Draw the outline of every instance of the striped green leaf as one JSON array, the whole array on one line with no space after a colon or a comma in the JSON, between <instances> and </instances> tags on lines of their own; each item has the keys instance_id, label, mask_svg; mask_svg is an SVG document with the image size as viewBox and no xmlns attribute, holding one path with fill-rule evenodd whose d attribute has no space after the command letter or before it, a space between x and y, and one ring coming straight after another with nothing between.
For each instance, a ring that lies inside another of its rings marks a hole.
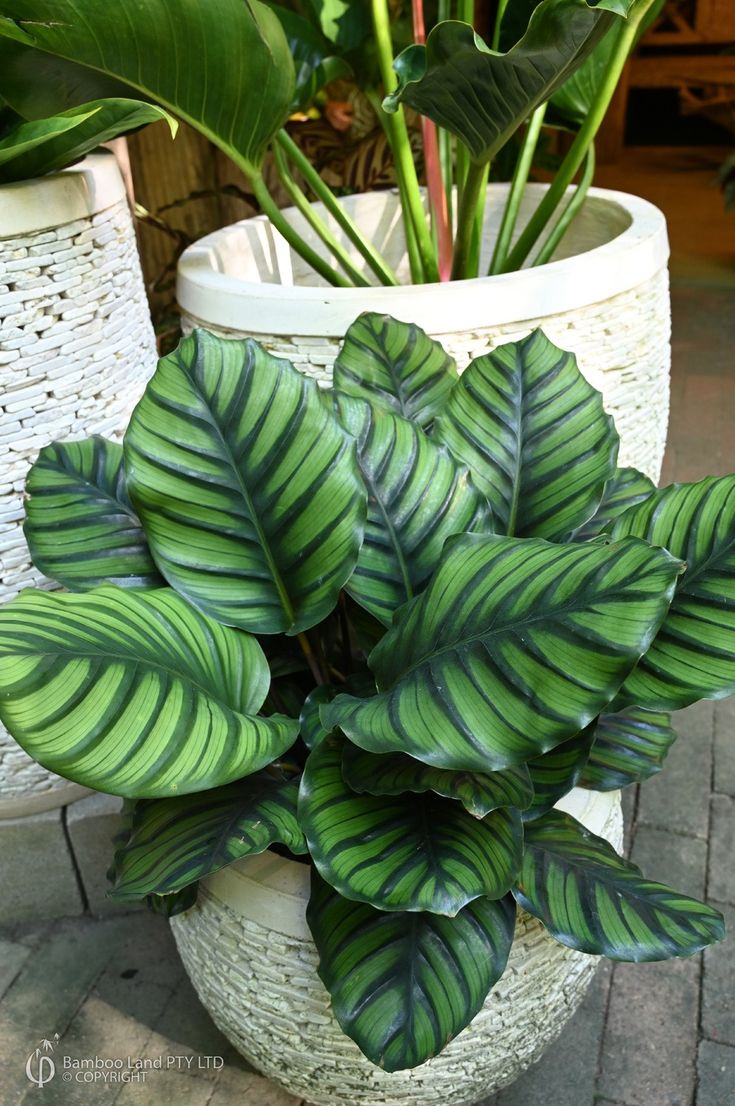
<instances>
[{"instance_id":1,"label":"striped green leaf","mask_svg":"<svg viewBox=\"0 0 735 1106\"><path fill-rule=\"evenodd\" d=\"M469 902L483 896L496 900L506 894L515 880L522 850L522 830L519 812L501 808L481 819L472 818L460 804L432 795L406 795L389 799L353 793L345 783L342 774L343 739L329 736L309 754L301 782L298 815L313 860L322 877L343 896L389 911L423 911L454 916Z\"/></svg>"},{"instance_id":2,"label":"striped green leaf","mask_svg":"<svg viewBox=\"0 0 735 1106\"><path fill-rule=\"evenodd\" d=\"M477 899L451 919L429 913L386 913L342 897L314 872L307 918L319 955L319 974L331 996L333 1012L343 1030L373 1063L390 1072L416 1067L438 1053L472 1020L505 969L514 934L515 906L510 895L499 900Z\"/></svg>"},{"instance_id":3,"label":"striped green leaf","mask_svg":"<svg viewBox=\"0 0 735 1106\"><path fill-rule=\"evenodd\" d=\"M225 784L260 769L284 752L295 741L299 723L283 716L256 717L270 686L267 662L256 639L209 620L168 588L143 592L106 586L89 593L76 595L27 590L0 611L0 719L22 747L43 766L75 782L113 794L134 797L154 797L200 791Z\"/></svg>"},{"instance_id":4,"label":"striped green leaf","mask_svg":"<svg viewBox=\"0 0 735 1106\"><path fill-rule=\"evenodd\" d=\"M300 716L300 737L309 749L312 749L333 731L325 729L321 721L320 714L321 706L331 701L337 693L333 685L324 684L316 687L305 699Z\"/></svg>"},{"instance_id":5,"label":"striped green leaf","mask_svg":"<svg viewBox=\"0 0 735 1106\"><path fill-rule=\"evenodd\" d=\"M669 750L676 739L676 734L671 725L671 717L668 713L648 710L636 707L630 707L618 713L601 715L594 732L594 743L580 779L581 786L600 791L616 790L644 780L660 771Z\"/></svg>"},{"instance_id":6,"label":"striped green leaf","mask_svg":"<svg viewBox=\"0 0 735 1106\"><path fill-rule=\"evenodd\" d=\"M571 535L571 540L578 541L592 540L606 531L610 531L616 519L631 507L649 498L656 491L655 486L649 478L633 468L618 469L605 488L602 500L594 516Z\"/></svg>"},{"instance_id":7,"label":"striped green leaf","mask_svg":"<svg viewBox=\"0 0 735 1106\"><path fill-rule=\"evenodd\" d=\"M423 427L429 425L444 406L457 378L456 364L440 344L429 337L420 327L394 319L390 316L368 312L359 316L347 331L342 348L335 362L333 384L336 393L367 399L414 421Z\"/></svg>"},{"instance_id":8,"label":"striped green leaf","mask_svg":"<svg viewBox=\"0 0 735 1106\"><path fill-rule=\"evenodd\" d=\"M145 904L151 912L169 918L189 910L195 903L198 895L198 884L194 883L178 891L163 895L152 894L145 897Z\"/></svg>"},{"instance_id":9,"label":"striped green leaf","mask_svg":"<svg viewBox=\"0 0 735 1106\"><path fill-rule=\"evenodd\" d=\"M554 811L526 827L526 842L523 863L515 894L520 906L542 921L553 936L563 944L588 954L604 955L615 960L642 962L690 955L724 937L724 920L717 911L664 885L644 879L637 867L618 855L606 841L587 830L568 814Z\"/></svg>"},{"instance_id":10,"label":"striped green leaf","mask_svg":"<svg viewBox=\"0 0 735 1106\"><path fill-rule=\"evenodd\" d=\"M491 511L486 501L473 486L466 468L458 465L444 448L431 441L416 423L358 398L336 396L336 403L341 423L357 442L357 460L368 491L368 511L365 539L347 589L354 599L388 626L396 609L423 589L439 561L445 540L454 533L492 531Z\"/></svg>"},{"instance_id":11,"label":"striped green leaf","mask_svg":"<svg viewBox=\"0 0 735 1106\"><path fill-rule=\"evenodd\" d=\"M581 375L574 355L557 348L539 329L521 341L506 344L472 362L454 388L432 434L469 468L474 482L490 501L499 533L559 539L591 518L601 500L605 485L614 472L618 441L612 420L603 410L601 394Z\"/></svg>"},{"instance_id":12,"label":"striped green leaf","mask_svg":"<svg viewBox=\"0 0 735 1106\"><path fill-rule=\"evenodd\" d=\"M703 698L718 698L735 693L735 475L668 487L623 514L614 525L613 538L636 536L667 549L686 563L669 612L653 644L624 685L623 693L629 703L653 709L677 709Z\"/></svg>"},{"instance_id":13,"label":"striped green leaf","mask_svg":"<svg viewBox=\"0 0 735 1106\"><path fill-rule=\"evenodd\" d=\"M426 765L404 754L396 753L382 755L364 751L348 742L344 748L342 764L343 779L355 793L378 796L397 795L407 792L419 794L431 791L446 798L458 800L473 817L481 818L497 808L511 806L524 811L533 800L533 789L527 765L519 765L496 773L455 772Z\"/></svg>"},{"instance_id":14,"label":"striped green leaf","mask_svg":"<svg viewBox=\"0 0 735 1106\"><path fill-rule=\"evenodd\" d=\"M130 502L126 487L122 446L96 436L79 442L55 443L43 448L31 469L26 482L27 498L24 531L35 567L71 590L86 591L108 582L124 587L162 587L164 582L156 570L144 533Z\"/></svg>"},{"instance_id":15,"label":"striped green leaf","mask_svg":"<svg viewBox=\"0 0 735 1106\"><path fill-rule=\"evenodd\" d=\"M198 330L160 363L131 419L124 443L129 488L160 571L176 590L218 621L260 633L297 633L321 621L334 608L340 590L354 569L362 539L367 497L355 460L355 445L320 398L317 385L251 340L225 340Z\"/></svg>"},{"instance_id":16,"label":"striped green leaf","mask_svg":"<svg viewBox=\"0 0 735 1106\"><path fill-rule=\"evenodd\" d=\"M179 891L245 856L262 852L272 844L281 843L294 853L305 853L306 845L296 817L298 783L262 772L223 787L193 795L141 800L136 804L129 837L115 856L115 880L107 896L121 902L137 901L150 894L167 895Z\"/></svg>"},{"instance_id":17,"label":"striped green leaf","mask_svg":"<svg viewBox=\"0 0 735 1106\"><path fill-rule=\"evenodd\" d=\"M369 659L381 693L364 701L342 694L321 710L326 727L339 726L354 743L371 752L404 752L430 765L457 770L486 772L500 770L542 754L583 729L612 698L623 680L650 644L668 608L680 564L667 553L635 540L609 545L556 545L537 539L522 540L493 536L463 535L449 540L441 563L427 590L402 609Z\"/></svg>"},{"instance_id":18,"label":"striped green leaf","mask_svg":"<svg viewBox=\"0 0 735 1106\"><path fill-rule=\"evenodd\" d=\"M549 810L577 784L584 769L595 735L595 724L594 720L578 734L557 746L552 750L528 762L527 766L534 791L533 801L523 812L524 821L534 820Z\"/></svg>"}]
</instances>

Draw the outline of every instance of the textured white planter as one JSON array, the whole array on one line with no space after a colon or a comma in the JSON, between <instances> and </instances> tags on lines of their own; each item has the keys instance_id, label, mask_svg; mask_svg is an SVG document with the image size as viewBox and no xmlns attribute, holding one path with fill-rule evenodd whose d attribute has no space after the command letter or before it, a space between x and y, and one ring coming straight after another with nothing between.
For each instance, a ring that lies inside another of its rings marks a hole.
<instances>
[{"instance_id":1,"label":"textured white planter","mask_svg":"<svg viewBox=\"0 0 735 1106\"><path fill-rule=\"evenodd\" d=\"M27 470L41 447L57 439L78 439L94 433L115 437L124 429L130 413L156 363L156 349L137 252L135 236L122 179L113 155L92 155L77 167L40 179L0 187L0 446L4 458L0 483L0 603L9 600L23 587L44 582L32 567L22 531L23 491ZM54 808L87 792L46 771L30 759L0 727L0 819Z\"/></svg>"},{"instance_id":2,"label":"textured white planter","mask_svg":"<svg viewBox=\"0 0 735 1106\"><path fill-rule=\"evenodd\" d=\"M411 1071L388 1074L370 1064L342 1032L332 1015L328 995L317 975L317 954L304 917L309 891L309 867L268 853L226 867L201 885L197 906L170 921L183 962L200 998L223 1033L257 1069L296 1096L319 1106L468 1106L508 1084L539 1056L579 1005L599 960L561 946L531 917L520 911L507 970L472 1023L437 1057ZM603 794L574 790L560 805L619 849L622 843L622 818L619 793Z\"/></svg>"},{"instance_id":3,"label":"textured white planter","mask_svg":"<svg viewBox=\"0 0 735 1106\"><path fill-rule=\"evenodd\" d=\"M593 188L552 263L537 269L440 285L336 289L329 287L295 255L263 215L208 235L183 253L179 267L178 294L185 329L200 325L231 337L251 335L327 385L342 335L361 311L375 311L416 323L441 341L463 370L470 359L541 326L558 346L576 352L584 375L602 392L607 410L613 415L622 441L620 465L633 465L658 481L668 424L670 352L670 309L667 262L669 252L665 218L650 202L622 193ZM345 198L344 205L403 278L407 280L407 261L398 198L393 192L379 192ZM485 271L496 235L507 185L497 184L490 186L480 271ZM529 186L518 222L518 234L539 202L545 185ZM288 216L314 248L323 250L300 214L291 210ZM329 216L331 228L361 266L361 260Z\"/></svg>"}]
</instances>

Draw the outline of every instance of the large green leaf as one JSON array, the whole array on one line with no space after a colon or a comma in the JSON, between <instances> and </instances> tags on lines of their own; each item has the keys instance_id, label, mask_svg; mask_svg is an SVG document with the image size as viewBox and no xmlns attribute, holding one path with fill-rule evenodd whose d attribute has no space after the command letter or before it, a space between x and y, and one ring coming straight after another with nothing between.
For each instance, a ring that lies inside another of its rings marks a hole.
<instances>
[{"instance_id":1,"label":"large green leaf","mask_svg":"<svg viewBox=\"0 0 735 1106\"><path fill-rule=\"evenodd\" d=\"M417 325L401 322L389 316L368 312L359 316L348 330L334 367L334 389L337 393L367 399L418 423L422 427L428 426L444 406L457 378L456 364L440 344L432 339Z\"/></svg>"},{"instance_id":2,"label":"large green leaf","mask_svg":"<svg viewBox=\"0 0 735 1106\"><path fill-rule=\"evenodd\" d=\"M336 396L336 404L341 423L357 442L357 460L368 491L368 511L365 539L346 589L358 603L388 626L396 609L421 591L438 564L445 540L454 533L492 530L492 516L486 500L473 486L466 468L457 464L449 453L426 436L420 425L359 398Z\"/></svg>"},{"instance_id":3,"label":"large green leaf","mask_svg":"<svg viewBox=\"0 0 735 1106\"><path fill-rule=\"evenodd\" d=\"M131 92L130 86L97 71L28 46L0 35L0 95L24 120L41 120L94 100L128 98Z\"/></svg>"},{"instance_id":4,"label":"large green leaf","mask_svg":"<svg viewBox=\"0 0 735 1106\"><path fill-rule=\"evenodd\" d=\"M344 896L389 911L427 911L452 916L477 897L502 898L513 884L522 853L522 832L519 812L509 809L497 809L483 819L474 818L459 804L432 794L389 798L354 794L345 783L342 774L343 738L327 737L310 753L301 782L298 813L311 855L322 877Z\"/></svg>"},{"instance_id":5,"label":"large green leaf","mask_svg":"<svg viewBox=\"0 0 735 1106\"><path fill-rule=\"evenodd\" d=\"M295 634L321 621L334 607L340 590L354 569L362 539L367 495L357 467L354 443L322 400L316 384L251 340L228 341L197 330L170 355L162 359L130 421L124 444L129 489L160 571L177 590L218 621L257 632Z\"/></svg>"},{"instance_id":6,"label":"large green leaf","mask_svg":"<svg viewBox=\"0 0 735 1106\"><path fill-rule=\"evenodd\" d=\"M576 785L581 776L594 739L596 723L594 721L578 734L557 746L552 750L528 762L527 766L534 791L533 801L523 812L524 821L534 820L549 810Z\"/></svg>"},{"instance_id":7,"label":"large green leaf","mask_svg":"<svg viewBox=\"0 0 735 1106\"><path fill-rule=\"evenodd\" d=\"M0 611L0 719L23 748L43 766L82 785L122 796L152 797L195 792L224 784L260 769L282 754L296 739L298 722L281 716L255 717L268 691L269 675L264 655L255 637L221 626L198 612L169 589L142 592L105 586L83 596L27 590Z\"/></svg>"},{"instance_id":8,"label":"large green leaf","mask_svg":"<svg viewBox=\"0 0 735 1106\"><path fill-rule=\"evenodd\" d=\"M497 808L508 806L523 810L529 806L533 797L533 789L527 765L520 765L495 773L456 772L427 765L403 753L378 754L367 752L348 742L344 748L342 764L343 777L348 786L358 794L368 793L375 796L396 795L408 792L420 794L431 791L444 797L460 801L467 811L475 817L481 818Z\"/></svg>"},{"instance_id":9,"label":"large green leaf","mask_svg":"<svg viewBox=\"0 0 735 1106\"><path fill-rule=\"evenodd\" d=\"M307 918L319 955L319 974L331 996L333 1011L342 1029L374 1064L389 1072L415 1067L441 1051L473 1018L505 969L514 933L515 905L509 896L499 900L477 899L450 919L430 913L389 913L343 898L314 872Z\"/></svg>"},{"instance_id":10,"label":"large green leaf","mask_svg":"<svg viewBox=\"0 0 735 1106\"><path fill-rule=\"evenodd\" d=\"M676 737L669 714L636 707L630 707L618 713L601 715L594 732L594 743L580 779L581 786L600 791L612 791L644 780L661 770L666 756Z\"/></svg>"},{"instance_id":11,"label":"large green leaf","mask_svg":"<svg viewBox=\"0 0 735 1106\"><path fill-rule=\"evenodd\" d=\"M55 443L42 449L27 478L24 531L34 565L48 576L72 590L86 591L106 582L133 587L160 587L164 583L153 563L144 533L131 505L126 489L122 446L96 436L79 442Z\"/></svg>"},{"instance_id":12,"label":"large green leaf","mask_svg":"<svg viewBox=\"0 0 735 1106\"><path fill-rule=\"evenodd\" d=\"M695 484L671 485L621 515L612 531L613 539L633 535L665 548L686 563L686 570L679 580L671 608L653 644L624 685L623 693L629 703L654 709L677 709L702 698L719 698L735 692L735 477L708 478Z\"/></svg>"},{"instance_id":13,"label":"large green leaf","mask_svg":"<svg viewBox=\"0 0 735 1106\"><path fill-rule=\"evenodd\" d=\"M178 126L177 122L158 106L130 99L110 99L91 102L46 119L22 123L0 139L0 183L31 179L63 168L79 160L102 143L150 123L166 119L174 136Z\"/></svg>"},{"instance_id":14,"label":"large green leaf","mask_svg":"<svg viewBox=\"0 0 735 1106\"><path fill-rule=\"evenodd\" d=\"M438 24L429 34L425 46L411 45L393 63L399 79L397 91L384 101L385 110L395 110L403 102L461 138L477 162L489 162L539 104L547 100L584 60L619 17L626 15L635 0L600 0L595 4L582 0L544 0L535 9L523 38L504 55L491 50L466 22L448 21Z\"/></svg>"},{"instance_id":15,"label":"large green leaf","mask_svg":"<svg viewBox=\"0 0 735 1106\"><path fill-rule=\"evenodd\" d=\"M267 4L278 17L288 42L295 68L295 91L291 106L294 110L306 108L317 93L329 82L350 76L350 68L345 60L334 55L334 48L313 22L298 13L280 5L266 0Z\"/></svg>"},{"instance_id":16,"label":"large green leaf","mask_svg":"<svg viewBox=\"0 0 735 1106\"><path fill-rule=\"evenodd\" d=\"M429 764L452 769L487 772L518 764L551 749L586 726L613 697L622 681L649 645L668 608L680 564L666 553L635 540L608 545L556 545L540 540L464 534L448 540L442 561L427 590L399 611L392 626L369 658L381 693L364 701L342 694L321 710L326 727L340 726L354 743L373 752L405 752Z\"/></svg>"},{"instance_id":17,"label":"large green leaf","mask_svg":"<svg viewBox=\"0 0 735 1106\"><path fill-rule=\"evenodd\" d=\"M522 907L541 920L554 937L563 944L589 954L604 955L616 960L643 962L691 955L709 944L724 938L724 920L717 911L664 885L644 879L637 867L618 855L606 841L587 830L568 814L554 811L526 827L526 843L521 873L514 894Z\"/></svg>"},{"instance_id":18,"label":"large green leaf","mask_svg":"<svg viewBox=\"0 0 735 1106\"><path fill-rule=\"evenodd\" d=\"M616 518L631 507L649 498L656 491L655 486L649 478L633 468L618 469L605 487L603 498L594 516L572 533L569 540L580 541L593 540L603 533L611 530Z\"/></svg>"},{"instance_id":19,"label":"large green leaf","mask_svg":"<svg viewBox=\"0 0 735 1106\"><path fill-rule=\"evenodd\" d=\"M455 386L432 432L472 473L473 480L491 503L498 530L513 535L543 537L556 541L591 518L602 497L605 484L615 471L618 440L612 420L603 410L601 395L580 374L574 355L559 349L538 330L519 342L509 343L473 361Z\"/></svg>"},{"instance_id":20,"label":"large green leaf","mask_svg":"<svg viewBox=\"0 0 735 1106\"><path fill-rule=\"evenodd\" d=\"M248 170L257 170L272 137L287 118L294 93L294 68L287 39L275 14L257 0L219 0L216 4L185 0L91 0L2 0L0 7L0 35L94 69L129 84L147 99L155 100L206 135Z\"/></svg>"},{"instance_id":21,"label":"large green leaf","mask_svg":"<svg viewBox=\"0 0 735 1106\"><path fill-rule=\"evenodd\" d=\"M306 853L306 845L296 817L298 782L260 773L217 789L179 797L139 800L133 814L130 835L115 857L115 880L108 896L119 901L132 902L151 894L166 895L180 890L245 856L262 852L272 844L281 843L294 853Z\"/></svg>"}]
</instances>

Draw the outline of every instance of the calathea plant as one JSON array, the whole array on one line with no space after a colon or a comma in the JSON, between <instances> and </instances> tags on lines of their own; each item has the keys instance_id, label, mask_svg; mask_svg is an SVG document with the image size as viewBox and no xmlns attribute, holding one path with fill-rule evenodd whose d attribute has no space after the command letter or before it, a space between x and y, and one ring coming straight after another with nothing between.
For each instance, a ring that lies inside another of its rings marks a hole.
<instances>
[{"instance_id":1,"label":"calathea plant","mask_svg":"<svg viewBox=\"0 0 735 1106\"><path fill-rule=\"evenodd\" d=\"M20 744L50 770L129 800L112 867L112 896L121 902L145 898L170 913L193 905L198 880L240 858L272 847L312 865L312 895L307 914L338 1021L371 1060L390 1071L421 1065L471 1021L505 968L518 906L536 916L563 945L634 962L689 955L724 935L718 912L651 879L555 804L575 785L606 792L657 773L674 738L667 711L735 690L735 476L657 490L640 472L616 468L616 429L573 359L538 332L478 358L459 376L449 355L417 327L368 313L349 328L327 392L251 340L226 342L199 330L161 362L130 422L123 447L98 438L44 448L29 477L26 532L36 565L70 591L26 590L0 612L0 717Z\"/></svg>"}]
</instances>

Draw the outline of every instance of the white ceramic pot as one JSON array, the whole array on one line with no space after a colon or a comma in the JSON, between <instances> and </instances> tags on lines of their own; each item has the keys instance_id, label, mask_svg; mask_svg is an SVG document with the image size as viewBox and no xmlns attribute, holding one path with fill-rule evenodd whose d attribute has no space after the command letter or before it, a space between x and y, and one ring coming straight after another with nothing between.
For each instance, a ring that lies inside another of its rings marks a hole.
<instances>
[{"instance_id":1,"label":"white ceramic pot","mask_svg":"<svg viewBox=\"0 0 735 1106\"><path fill-rule=\"evenodd\" d=\"M540 326L558 346L576 352L584 375L602 392L606 408L614 417L622 441L620 465L633 465L658 481L668 425L670 353L670 307L667 264L669 251L665 219L659 210L644 200L619 192L593 188L551 264L520 272L437 285L335 289L326 285L288 246L263 215L246 220L207 236L185 251L179 264L178 295L185 330L199 325L231 337L249 335L327 385L342 336L361 311L375 311L418 324L445 346L463 370L471 359ZM398 197L392 191L353 196L341 201L404 281L409 276ZM490 185L480 269L485 272L497 232L507 185ZM518 234L528 221L546 186L530 185L518 220ZM325 252L299 212L288 211L289 218L314 248ZM329 215L326 220L367 276L371 274Z\"/></svg>"},{"instance_id":2,"label":"white ceramic pot","mask_svg":"<svg viewBox=\"0 0 735 1106\"><path fill-rule=\"evenodd\" d=\"M0 603L10 600L22 587L45 582L32 566L22 531L24 482L38 449L56 439L79 439L93 433L115 438L122 431L156 363L156 348L139 262L133 225L120 172L112 155L95 154L68 170L35 180L0 186L0 447L4 456L0 483ZM55 808L87 791L57 777L32 761L0 726L0 817L14 817Z\"/></svg>"},{"instance_id":3,"label":"white ceramic pot","mask_svg":"<svg viewBox=\"0 0 735 1106\"><path fill-rule=\"evenodd\" d=\"M437 1057L413 1070L389 1074L370 1064L340 1029L330 1010L329 997L317 975L317 954L304 917L309 893L309 866L267 853L229 866L202 883L196 906L170 921L181 957L200 998L221 1031L252 1065L298 1098L322 1106L469 1106L513 1081L559 1033L580 1002L594 974L598 959L558 945L535 919L520 911L507 970L472 1023ZM604 794L575 790L559 805L618 848L622 845L622 818L619 793Z\"/></svg>"}]
</instances>

